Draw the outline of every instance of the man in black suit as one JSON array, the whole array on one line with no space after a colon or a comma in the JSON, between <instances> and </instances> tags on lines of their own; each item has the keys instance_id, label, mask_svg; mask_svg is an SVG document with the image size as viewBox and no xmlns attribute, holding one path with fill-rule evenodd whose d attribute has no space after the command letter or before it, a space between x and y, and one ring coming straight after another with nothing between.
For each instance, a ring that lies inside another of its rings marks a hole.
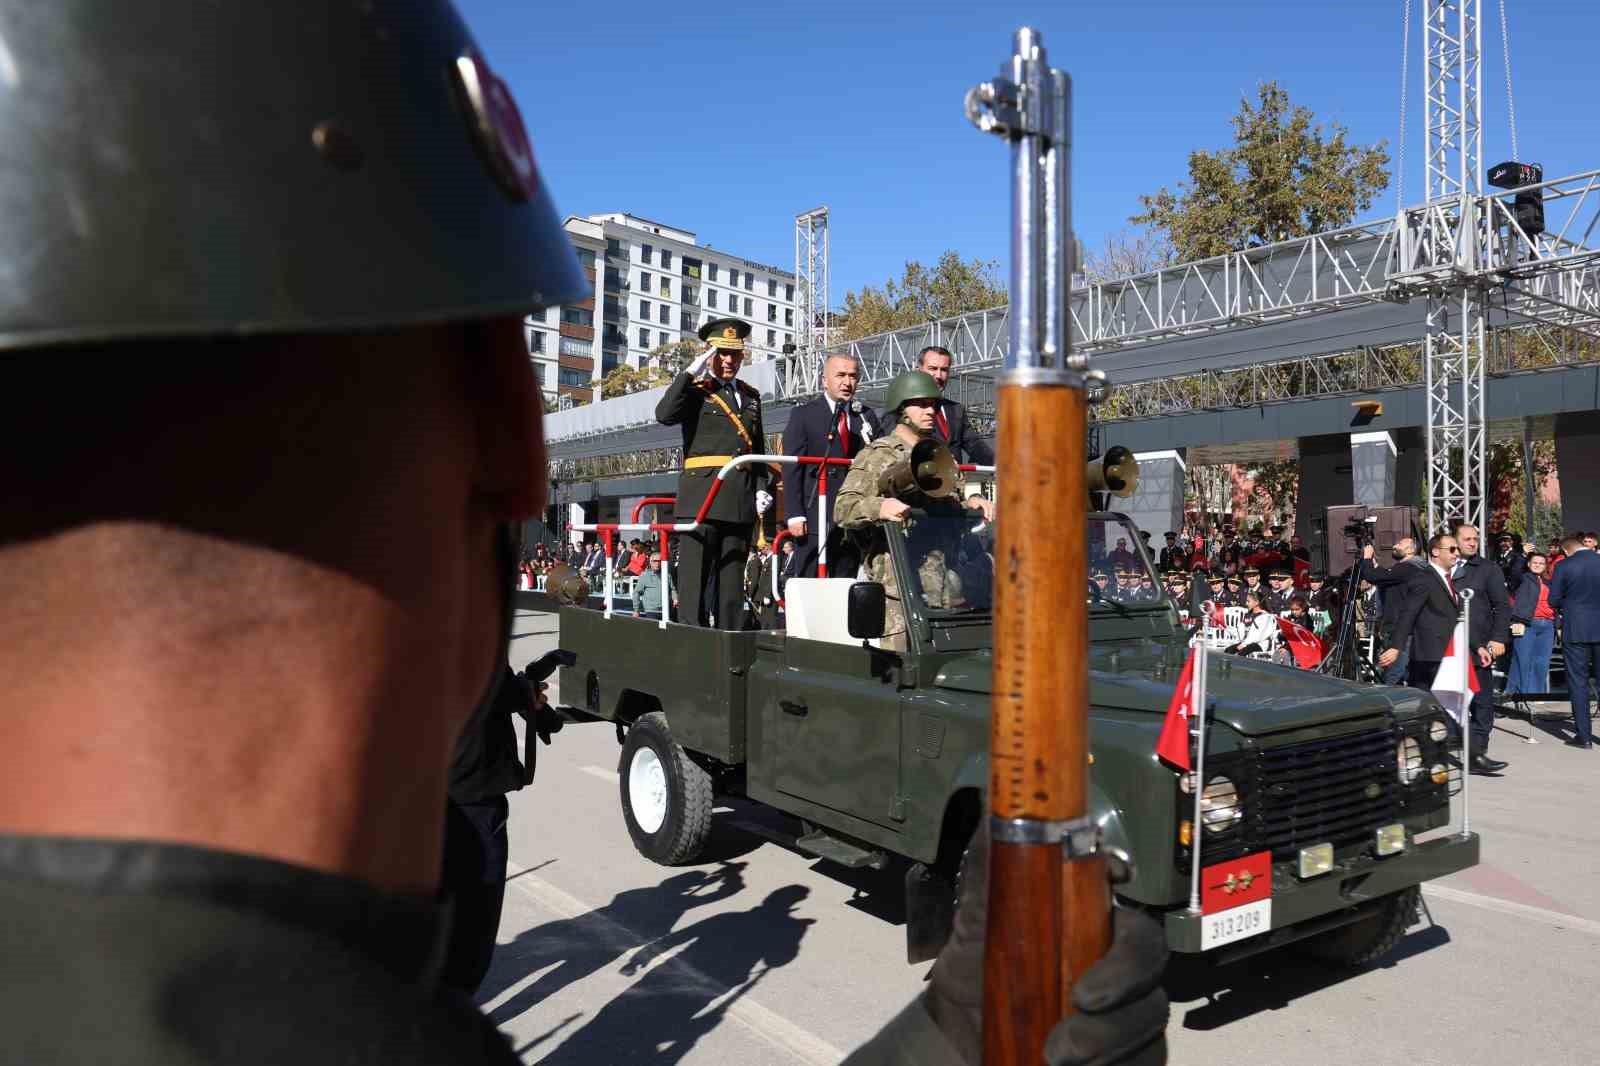
<instances>
[{"instance_id":1,"label":"man in black suit","mask_svg":"<svg viewBox=\"0 0 1600 1066\"><path fill-rule=\"evenodd\" d=\"M684 467L680 476L674 514L678 521L695 520L721 469L734 456L765 451L759 390L737 379L751 325L739 319L720 319L707 322L699 331L709 348L674 378L657 405L658 423L682 426ZM709 593L718 629L743 629L744 621L742 572L756 515L755 492L767 483L771 469L763 464L735 467L717 492L699 530L679 535L679 623L707 625L706 608Z\"/></svg>"},{"instance_id":2,"label":"man in black suit","mask_svg":"<svg viewBox=\"0 0 1600 1066\"><path fill-rule=\"evenodd\" d=\"M1495 699L1493 663L1507 652L1510 641L1511 606L1503 574L1498 565L1482 556L1480 531L1472 524L1455 523L1453 531L1459 547L1459 554L1451 575L1456 590L1473 589L1474 596L1471 602L1469 642L1479 687L1472 700L1473 751L1503 769L1505 762L1487 758L1487 748L1493 728Z\"/></svg>"},{"instance_id":3,"label":"man in black suit","mask_svg":"<svg viewBox=\"0 0 1600 1066\"><path fill-rule=\"evenodd\" d=\"M1454 633L1461 605L1450 573L1460 552L1456 537L1440 532L1428 540L1428 562L1426 569L1405 586L1405 599L1377 662L1380 668L1387 669L1396 662L1409 639L1411 649L1407 682L1414 688L1430 691ZM1471 773L1495 773L1506 764L1488 758L1476 742L1477 724L1474 720L1474 738Z\"/></svg>"},{"instance_id":4,"label":"man in black suit","mask_svg":"<svg viewBox=\"0 0 1600 1066\"><path fill-rule=\"evenodd\" d=\"M851 459L871 440L882 434L877 415L855 398L861 371L853 355L836 353L826 356L822 370L823 394L793 410L784 433L783 448L785 455ZM815 576L820 553L818 532L811 528L815 520L821 466L802 464L789 468L784 478L785 515L790 535L795 543L794 575ZM825 560L829 576L854 577L862 559L852 540L832 522L834 500L848 471L848 466L830 465L827 471L828 496L825 503L827 530Z\"/></svg>"},{"instance_id":5,"label":"man in black suit","mask_svg":"<svg viewBox=\"0 0 1600 1066\"><path fill-rule=\"evenodd\" d=\"M1370 543L1363 547L1360 578L1377 587L1381 605L1383 631L1385 635L1393 632L1400 609L1406 600L1406 586L1413 578L1426 573L1427 561L1416 553L1414 539L1405 537L1395 543L1391 549L1392 567L1380 567L1375 563L1376 548ZM1401 646L1399 659L1382 672L1381 678L1384 684L1400 685L1405 683L1409 661L1409 647Z\"/></svg>"},{"instance_id":6,"label":"man in black suit","mask_svg":"<svg viewBox=\"0 0 1600 1066\"><path fill-rule=\"evenodd\" d=\"M1593 739L1590 715L1589 686L1600 658L1600 556L1578 535L1567 537L1563 547L1566 557L1558 568L1550 587L1549 604L1560 613L1569 694L1574 718L1575 735L1567 744L1586 750L1593 750Z\"/></svg>"},{"instance_id":7,"label":"man in black suit","mask_svg":"<svg viewBox=\"0 0 1600 1066\"><path fill-rule=\"evenodd\" d=\"M995 453L989 442L970 431L964 405L942 397L936 410L934 437L948 444L958 461L983 465L994 465ZM946 348L931 345L919 353L917 367L932 376L942 392L947 386L954 358Z\"/></svg>"}]
</instances>

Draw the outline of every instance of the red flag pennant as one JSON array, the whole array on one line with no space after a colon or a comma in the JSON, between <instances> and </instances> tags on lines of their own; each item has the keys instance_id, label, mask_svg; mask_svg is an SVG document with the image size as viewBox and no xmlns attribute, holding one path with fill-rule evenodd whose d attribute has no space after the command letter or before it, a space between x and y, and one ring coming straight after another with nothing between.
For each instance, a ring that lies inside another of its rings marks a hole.
<instances>
[{"instance_id":1,"label":"red flag pennant","mask_svg":"<svg viewBox=\"0 0 1600 1066\"><path fill-rule=\"evenodd\" d=\"M1174 690L1155 749L1157 756L1169 764L1186 771L1191 769L1189 732L1190 716L1193 712L1193 685L1195 661L1195 650L1191 647Z\"/></svg>"},{"instance_id":2,"label":"red flag pennant","mask_svg":"<svg viewBox=\"0 0 1600 1066\"><path fill-rule=\"evenodd\" d=\"M1320 664L1325 653L1324 643L1311 631L1287 618L1278 617L1277 621L1280 631L1298 666L1303 669L1314 669Z\"/></svg>"},{"instance_id":3,"label":"red flag pennant","mask_svg":"<svg viewBox=\"0 0 1600 1066\"><path fill-rule=\"evenodd\" d=\"M1470 659L1470 651L1464 652L1460 649L1469 648L1464 622L1458 621L1440 664L1431 689L1436 698L1464 724L1473 695L1480 691L1481 687Z\"/></svg>"}]
</instances>

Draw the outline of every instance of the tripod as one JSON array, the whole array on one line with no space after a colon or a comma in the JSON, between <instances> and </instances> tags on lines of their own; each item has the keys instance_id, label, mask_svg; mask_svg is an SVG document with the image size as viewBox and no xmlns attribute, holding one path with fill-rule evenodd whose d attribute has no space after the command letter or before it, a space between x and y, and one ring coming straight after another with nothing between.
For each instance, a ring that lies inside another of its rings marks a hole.
<instances>
[{"instance_id":1,"label":"tripod","mask_svg":"<svg viewBox=\"0 0 1600 1066\"><path fill-rule=\"evenodd\" d=\"M1356 609L1360 594L1363 537L1356 537L1356 557L1343 583L1339 620L1333 635L1333 646L1319 668L1320 672L1359 682L1377 683L1381 682L1381 673L1373 663L1356 632Z\"/></svg>"}]
</instances>

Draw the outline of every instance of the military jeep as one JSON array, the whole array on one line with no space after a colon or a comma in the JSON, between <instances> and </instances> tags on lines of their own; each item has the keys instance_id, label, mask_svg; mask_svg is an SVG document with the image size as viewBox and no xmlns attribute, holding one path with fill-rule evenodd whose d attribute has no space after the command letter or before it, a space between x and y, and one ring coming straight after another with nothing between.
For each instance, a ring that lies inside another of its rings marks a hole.
<instances>
[{"instance_id":1,"label":"military jeep","mask_svg":"<svg viewBox=\"0 0 1600 1066\"><path fill-rule=\"evenodd\" d=\"M620 743L620 801L627 828L640 854L665 865L693 862L708 836L718 795L741 797L793 816L792 847L852 868L906 860L908 958L931 958L947 933L960 858L982 813L990 730L993 563L971 517L913 512L908 523L880 528L896 569L906 622L905 651L886 650L867 596L851 596L848 578L788 582L786 630L721 632L567 606L560 609L560 646L578 657L560 676L564 695L583 694L574 716L615 723ZM1091 806L1108 843L1133 857L1134 876L1116 889L1120 901L1163 918L1171 949L1227 961L1298 940L1327 958L1356 964L1386 953L1416 917L1420 883L1474 865L1480 852L1477 836L1434 832L1447 825L1460 770L1453 725L1431 695L1415 690L1363 685L1268 662L1213 653L1208 677L1210 717L1203 784L1156 759L1156 740L1190 641L1174 603L1143 588L1126 596L1092 586L1085 592L1090 619ZM1134 524L1119 513L1094 512L1086 529L1092 565L1119 539L1134 547L1116 565L1151 569ZM961 597L935 609L921 596L917 578L936 549L959 582ZM1191 864L1199 840L1205 904L1190 911ZM1194 787L1203 788L1202 824L1194 824Z\"/></svg>"}]
</instances>

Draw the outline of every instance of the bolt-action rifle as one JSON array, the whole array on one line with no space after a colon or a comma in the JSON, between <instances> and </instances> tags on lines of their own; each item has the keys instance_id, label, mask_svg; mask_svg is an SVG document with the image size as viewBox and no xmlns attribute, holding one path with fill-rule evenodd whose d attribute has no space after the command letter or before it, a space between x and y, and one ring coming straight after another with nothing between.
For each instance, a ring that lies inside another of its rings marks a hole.
<instances>
[{"instance_id":1,"label":"bolt-action rifle","mask_svg":"<svg viewBox=\"0 0 1600 1066\"><path fill-rule=\"evenodd\" d=\"M1086 393L1102 383L1070 349L1069 291L1074 243L1070 219L1070 83L1065 73L1049 68L1039 33L1023 28L999 76L968 92L967 115L979 129L1006 137L1011 149L1010 349L998 387L997 510L1006 516L997 531L993 703L989 794L991 842L983 1008L984 1063L991 1066L1040 1063L1046 1035L1069 1010L1073 982L1110 946L1110 902L1098 827L1086 817L1088 780Z\"/></svg>"}]
</instances>

